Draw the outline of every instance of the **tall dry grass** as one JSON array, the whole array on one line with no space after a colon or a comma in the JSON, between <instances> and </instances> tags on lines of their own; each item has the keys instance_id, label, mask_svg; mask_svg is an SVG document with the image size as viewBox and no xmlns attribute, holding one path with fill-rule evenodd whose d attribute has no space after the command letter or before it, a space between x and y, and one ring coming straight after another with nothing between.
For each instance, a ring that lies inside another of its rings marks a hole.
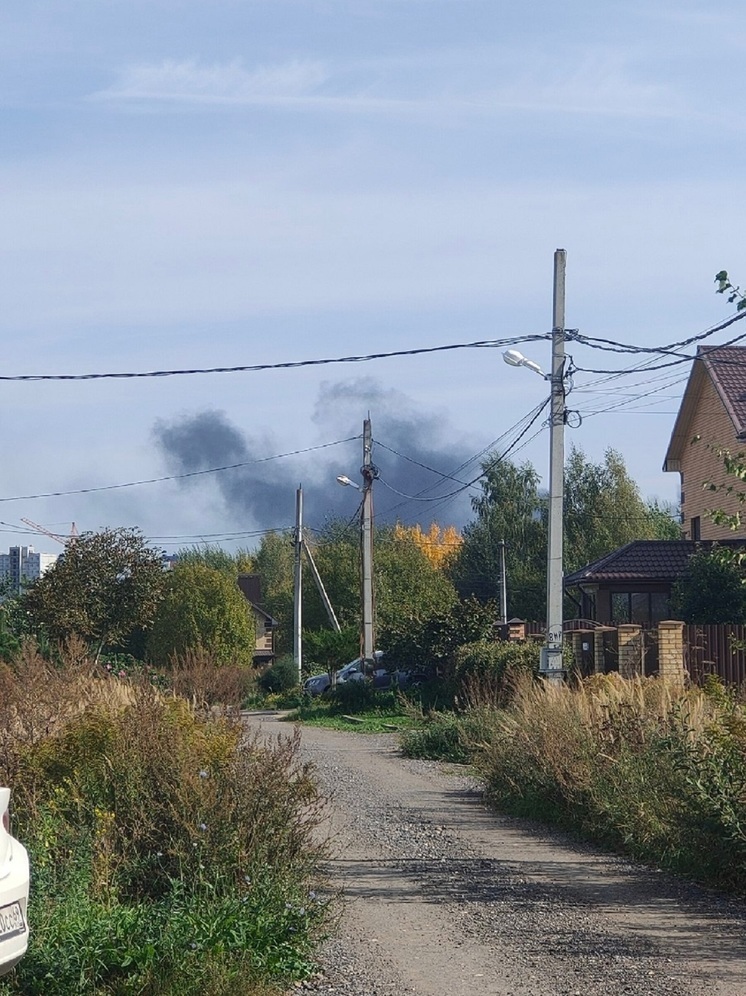
<instances>
[{"instance_id":1,"label":"tall dry grass","mask_svg":"<svg viewBox=\"0 0 746 996\"><path fill-rule=\"evenodd\" d=\"M475 744L473 758L484 774L490 799L500 808L567 826L648 860L740 890L746 889L746 721L742 705L725 691L679 688L655 679L621 679L616 675L595 676L574 687L517 678L509 707L483 715L481 744Z\"/></svg>"},{"instance_id":2,"label":"tall dry grass","mask_svg":"<svg viewBox=\"0 0 746 996\"><path fill-rule=\"evenodd\" d=\"M202 712L219 711L236 713L255 688L255 676L247 666L219 664L209 651L199 648L187 650L184 654L171 659L168 675L168 683L173 692L189 701L194 708Z\"/></svg>"}]
</instances>

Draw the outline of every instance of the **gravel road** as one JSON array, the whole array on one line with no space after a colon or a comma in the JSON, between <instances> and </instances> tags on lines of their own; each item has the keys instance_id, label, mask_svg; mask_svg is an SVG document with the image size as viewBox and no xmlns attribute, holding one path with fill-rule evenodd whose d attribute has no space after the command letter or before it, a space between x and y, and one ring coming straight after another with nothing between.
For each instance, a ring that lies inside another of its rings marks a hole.
<instances>
[{"instance_id":1,"label":"gravel road","mask_svg":"<svg viewBox=\"0 0 746 996\"><path fill-rule=\"evenodd\" d=\"M725 996L746 996L746 904L674 880L661 873L574 842L546 828L489 812L482 804L479 785L457 766L401 758L396 735L375 736L303 727L302 751L314 764L330 802L328 828L332 858L326 869L334 886L343 890L344 906L338 927L321 949L319 977L302 984L299 991L354 996ZM292 732L275 715L254 713L246 720L269 736Z\"/></svg>"}]
</instances>

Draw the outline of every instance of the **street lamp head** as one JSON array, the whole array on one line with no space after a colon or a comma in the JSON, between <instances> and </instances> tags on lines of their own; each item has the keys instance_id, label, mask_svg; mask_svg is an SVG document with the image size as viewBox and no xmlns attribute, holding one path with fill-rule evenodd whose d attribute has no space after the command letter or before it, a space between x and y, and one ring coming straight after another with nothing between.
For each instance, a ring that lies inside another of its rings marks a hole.
<instances>
[{"instance_id":1,"label":"street lamp head","mask_svg":"<svg viewBox=\"0 0 746 996\"><path fill-rule=\"evenodd\" d=\"M336 479L339 484L343 486L351 486L357 490L361 490L359 485L357 484L345 475L339 475Z\"/></svg>"},{"instance_id":2,"label":"street lamp head","mask_svg":"<svg viewBox=\"0 0 746 996\"><path fill-rule=\"evenodd\" d=\"M518 350L510 349L503 352L503 358L506 363L515 367L524 367L534 372L543 377L546 376L541 367L533 361L526 358Z\"/></svg>"}]
</instances>

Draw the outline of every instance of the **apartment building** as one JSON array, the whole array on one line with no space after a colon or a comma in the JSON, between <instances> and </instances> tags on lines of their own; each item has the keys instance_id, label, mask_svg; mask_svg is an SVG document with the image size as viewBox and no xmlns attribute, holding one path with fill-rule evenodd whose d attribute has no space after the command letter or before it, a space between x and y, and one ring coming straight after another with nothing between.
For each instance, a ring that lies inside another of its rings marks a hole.
<instances>
[{"instance_id":1,"label":"apartment building","mask_svg":"<svg viewBox=\"0 0 746 996\"><path fill-rule=\"evenodd\" d=\"M0 588L8 588L8 593L19 593L23 583L38 579L48 569L55 564L58 558L56 554L36 552L32 546L16 546L10 548L8 554L0 554Z\"/></svg>"}]
</instances>

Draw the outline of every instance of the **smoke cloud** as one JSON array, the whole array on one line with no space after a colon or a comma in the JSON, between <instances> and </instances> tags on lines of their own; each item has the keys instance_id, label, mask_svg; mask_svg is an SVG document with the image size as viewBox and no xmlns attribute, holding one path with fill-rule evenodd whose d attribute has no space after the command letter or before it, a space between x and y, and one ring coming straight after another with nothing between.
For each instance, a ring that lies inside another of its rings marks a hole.
<instances>
[{"instance_id":1,"label":"smoke cloud","mask_svg":"<svg viewBox=\"0 0 746 996\"><path fill-rule=\"evenodd\" d=\"M334 479L343 473L359 484L362 459L362 440L277 460L265 460L283 449L270 435L253 435L236 427L221 410L205 410L172 421L158 420L153 429L154 439L172 474L185 474L242 463L250 465L182 481L183 488L216 488L227 510L258 529L283 528L294 522L296 487L303 485L305 522L315 529L334 519L354 516L358 498L351 488L341 489ZM475 476L474 465L459 473L459 467L472 453L465 441L455 439L445 416L434 411L424 411L402 392L384 388L372 377L322 385L312 417L322 443L361 434L363 419L370 413L373 438L373 461L381 475L374 487L375 519L380 522L420 523L425 529L432 522L462 526L470 516L470 491L459 491L461 485L440 475L446 474L463 481Z\"/></svg>"}]
</instances>

